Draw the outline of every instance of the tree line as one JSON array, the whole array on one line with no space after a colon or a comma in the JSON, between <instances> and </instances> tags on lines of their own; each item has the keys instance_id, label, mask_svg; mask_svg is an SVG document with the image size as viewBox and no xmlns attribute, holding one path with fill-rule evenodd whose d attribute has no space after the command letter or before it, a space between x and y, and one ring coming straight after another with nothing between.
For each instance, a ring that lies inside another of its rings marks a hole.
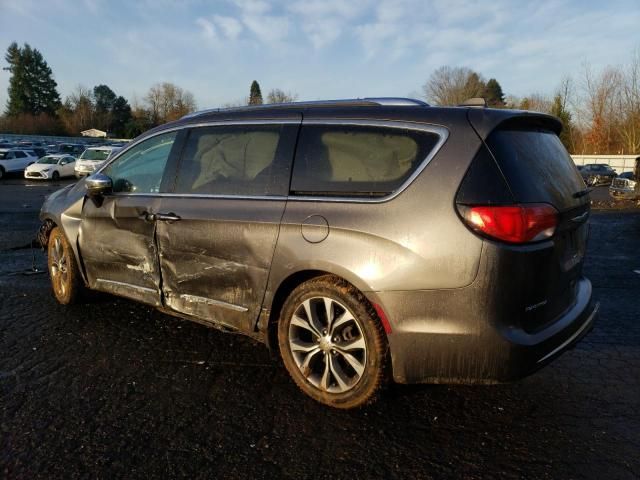
<instances>
[{"instance_id":1,"label":"tree line","mask_svg":"<svg viewBox=\"0 0 640 480\"><path fill-rule=\"evenodd\" d=\"M431 74L422 88L422 96L429 102L436 105L458 105L473 97L483 97L491 108L511 108L544 112L558 117L563 125L561 139L571 153L586 154L640 154L640 51L636 51L627 65L595 71L586 64L578 78L565 77L551 95L534 93L521 97L505 94L497 78L486 79L482 74L466 67L441 66ZM7 65L3 69L10 72L7 103L0 125L1 133L76 135L90 127L106 131L113 137L134 137L150 128L179 118L188 113L195 111L197 106L193 94L172 83L165 82L153 85L141 99L135 97L131 103L104 84L88 88L80 85L62 101L51 69L40 52L28 44L21 46L14 42L8 47L5 57ZM299 95L276 88L270 90L264 99L259 83L255 79L250 86L248 96L238 101L227 103L224 107L294 102Z\"/></svg>"},{"instance_id":2,"label":"tree line","mask_svg":"<svg viewBox=\"0 0 640 480\"><path fill-rule=\"evenodd\" d=\"M635 51L626 65L605 68L597 72L587 64L583 65L582 71L577 77L565 76L552 94L532 93L522 97L510 95L505 96L498 81L493 78L486 81L483 75L469 68L444 66L434 71L423 86L423 97L434 105L458 105L472 97L484 97L489 107L538 111L558 117L564 126L560 137L569 152L576 154L640 154L640 51Z\"/></svg>"},{"instance_id":3,"label":"tree line","mask_svg":"<svg viewBox=\"0 0 640 480\"><path fill-rule=\"evenodd\" d=\"M8 66L2 68L10 73L7 102L3 117L0 117L0 132L23 134L79 135L82 131L93 128L105 131L114 138L134 137L155 126L175 120L195 110L197 106L193 94L172 83L166 82L153 85L141 99L134 98L131 104L122 96L117 95L109 86L102 84L89 88L79 85L62 101L51 69L40 52L28 44L21 46L14 42L8 47L5 57ZM258 105L264 102L258 81L253 81L250 87L250 95L243 100L227 106ZM297 100L297 95L278 89L273 89L267 93L266 103L284 103Z\"/></svg>"}]
</instances>

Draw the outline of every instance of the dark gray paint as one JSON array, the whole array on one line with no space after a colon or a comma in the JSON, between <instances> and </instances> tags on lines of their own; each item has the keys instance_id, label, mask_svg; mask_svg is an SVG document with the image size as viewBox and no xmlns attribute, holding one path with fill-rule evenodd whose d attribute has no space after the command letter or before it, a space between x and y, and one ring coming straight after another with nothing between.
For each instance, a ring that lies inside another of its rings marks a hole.
<instances>
[{"instance_id":1,"label":"dark gray paint","mask_svg":"<svg viewBox=\"0 0 640 480\"><path fill-rule=\"evenodd\" d=\"M262 200L211 198L194 198L175 196L161 197L158 211L174 213L182 218L177 222L157 222L157 235L165 303L169 307L183 313L228 326L243 331L253 331L262 302L285 203L285 199Z\"/></svg>"},{"instance_id":2,"label":"dark gray paint","mask_svg":"<svg viewBox=\"0 0 640 480\"><path fill-rule=\"evenodd\" d=\"M527 318L521 310L540 299L523 299L522 291L531 287L519 277L547 255L548 245L508 249L484 240L465 227L455 212L456 191L482 141L498 124L518 118L560 128L553 117L520 112L483 109L376 106L365 103L354 106L293 106L200 114L151 130L136 141L165 131L209 124L280 122L296 123L302 114L305 123L344 122L398 122L418 128L431 126L449 133L445 143L416 179L391 197L376 200L295 198L253 199L227 197L129 196L109 211L111 199L98 209L83 199L82 185L52 198L43 206L42 217L62 226L73 245L80 239L78 257L87 269L89 286L95 287L98 279L137 284L141 293L126 292L119 282L110 291L154 304L157 291L163 308L199 321L213 322L268 341L267 329L271 310L280 288L294 275L312 271L332 273L349 281L385 310L393 331L388 335L394 378L401 382L434 381L470 382L509 379L527 373L538 360L561 346L566 349L577 331L586 332L593 319L590 286L577 265L570 275L575 275L575 303L566 312L548 312L554 326L535 332L526 331ZM156 212L180 215L181 221L138 224L134 218L144 206ZM327 222L308 222L309 217L324 218ZM126 243L117 234L129 231ZM80 220L83 204L88 218ZM122 221L113 212L124 212ZM529 254L539 248L540 256ZM100 242L110 247L101 251Z\"/></svg>"}]
</instances>

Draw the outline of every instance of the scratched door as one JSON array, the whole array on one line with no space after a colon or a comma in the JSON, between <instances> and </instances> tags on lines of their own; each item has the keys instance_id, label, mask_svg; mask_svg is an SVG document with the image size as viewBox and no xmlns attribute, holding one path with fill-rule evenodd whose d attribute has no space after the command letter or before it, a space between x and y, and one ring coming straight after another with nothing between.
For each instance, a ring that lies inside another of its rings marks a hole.
<instances>
[{"instance_id":1,"label":"scratched door","mask_svg":"<svg viewBox=\"0 0 640 480\"><path fill-rule=\"evenodd\" d=\"M176 143L177 131L152 136L134 145L117 158L100 173L112 178L113 192L103 197L101 201L85 200L78 240L81 254L91 288L127 297L156 306L161 305L160 290L160 272L156 247L154 238L156 225L155 216L160 202L168 159L180 147Z\"/></svg>"},{"instance_id":2,"label":"scratched door","mask_svg":"<svg viewBox=\"0 0 640 480\"><path fill-rule=\"evenodd\" d=\"M174 192L162 196L156 231L162 277L162 292L165 305L179 312L244 331L252 331L260 311L288 192L290 170L299 119L293 116L289 119L258 124L222 125L194 128L189 134L179 168Z\"/></svg>"}]
</instances>

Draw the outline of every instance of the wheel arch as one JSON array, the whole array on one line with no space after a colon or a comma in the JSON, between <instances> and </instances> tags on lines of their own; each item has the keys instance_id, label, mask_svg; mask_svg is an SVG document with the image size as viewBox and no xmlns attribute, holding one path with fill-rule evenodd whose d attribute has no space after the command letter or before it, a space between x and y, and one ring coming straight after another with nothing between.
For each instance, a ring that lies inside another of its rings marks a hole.
<instances>
[{"instance_id":1,"label":"wheel arch","mask_svg":"<svg viewBox=\"0 0 640 480\"><path fill-rule=\"evenodd\" d=\"M265 304L268 306L268 316L265 328L265 338L268 348L273 352L277 352L278 348L277 331L277 327L282 309L286 300L294 289L303 283L318 277L328 276L332 276L349 284L361 293L373 311L378 322L382 322L377 313L377 310L374 304L365 293L366 289L365 284L362 280L355 277L355 281L348 277L354 277L342 275L325 269L313 269L309 268L291 273L280 281L274 290L272 295Z\"/></svg>"}]
</instances>

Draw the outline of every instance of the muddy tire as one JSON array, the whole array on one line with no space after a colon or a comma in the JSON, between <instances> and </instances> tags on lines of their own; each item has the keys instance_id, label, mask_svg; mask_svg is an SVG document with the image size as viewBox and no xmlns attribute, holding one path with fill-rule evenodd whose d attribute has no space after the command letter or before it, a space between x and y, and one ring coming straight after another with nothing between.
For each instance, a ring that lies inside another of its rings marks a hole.
<instances>
[{"instance_id":1,"label":"muddy tire","mask_svg":"<svg viewBox=\"0 0 640 480\"><path fill-rule=\"evenodd\" d=\"M283 362L291 377L303 392L319 402L332 407L343 409L356 408L374 401L387 382L388 356L388 345L384 331L373 308L361 292L345 281L337 277L329 275L310 280L300 285L289 295L282 309L278 325L278 343Z\"/></svg>"},{"instance_id":2,"label":"muddy tire","mask_svg":"<svg viewBox=\"0 0 640 480\"><path fill-rule=\"evenodd\" d=\"M82 281L75 257L71 247L64 234L60 228L56 227L51 232L48 243L48 267L54 295L58 302L65 305L76 303L84 287Z\"/></svg>"}]
</instances>

